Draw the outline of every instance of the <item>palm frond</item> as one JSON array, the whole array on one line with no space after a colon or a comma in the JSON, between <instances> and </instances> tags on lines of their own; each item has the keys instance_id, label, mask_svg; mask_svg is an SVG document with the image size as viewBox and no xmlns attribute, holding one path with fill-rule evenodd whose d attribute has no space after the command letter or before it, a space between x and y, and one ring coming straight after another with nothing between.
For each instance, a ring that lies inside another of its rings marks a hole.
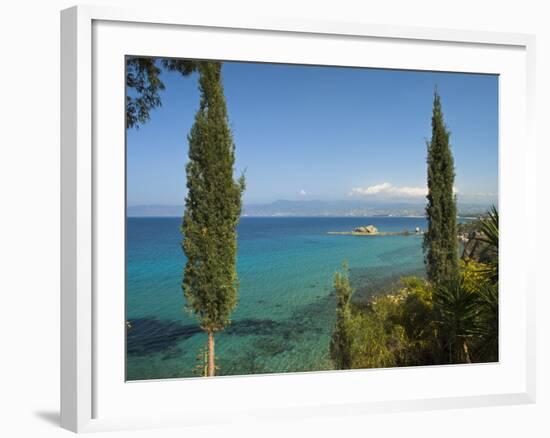
<instances>
[{"instance_id":1,"label":"palm frond","mask_svg":"<svg viewBox=\"0 0 550 438\"><path fill-rule=\"evenodd\" d=\"M449 363L464 362L463 348L468 339L472 338L476 333L477 307L478 304L476 294L472 292L465 286L464 281L460 276L445 284L441 285L434 290L434 305L437 315L436 322L439 326L442 344L448 353Z\"/></svg>"},{"instance_id":2,"label":"palm frond","mask_svg":"<svg viewBox=\"0 0 550 438\"><path fill-rule=\"evenodd\" d=\"M490 209L486 218L481 221L481 235L476 238L477 240L486 244L485 248L481 251L481 255L487 259L490 263L486 275L494 282L498 282L498 259L499 237L499 214L497 208L493 205Z\"/></svg>"},{"instance_id":3,"label":"palm frond","mask_svg":"<svg viewBox=\"0 0 550 438\"><path fill-rule=\"evenodd\" d=\"M477 344L475 353L479 360L484 361L498 361L499 318L499 307L498 284L486 282L480 285L478 292L478 316L475 333L479 340Z\"/></svg>"}]
</instances>

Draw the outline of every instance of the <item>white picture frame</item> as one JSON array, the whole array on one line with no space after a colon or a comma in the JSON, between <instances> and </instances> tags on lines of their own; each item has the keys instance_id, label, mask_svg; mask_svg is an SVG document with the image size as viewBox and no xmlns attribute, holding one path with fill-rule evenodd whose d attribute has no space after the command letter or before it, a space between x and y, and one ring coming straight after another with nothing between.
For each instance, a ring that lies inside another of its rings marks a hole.
<instances>
[{"instance_id":1,"label":"white picture frame","mask_svg":"<svg viewBox=\"0 0 550 438\"><path fill-rule=\"evenodd\" d=\"M108 7L78 6L61 12L61 426L74 432L186 425L231 421L241 418L271 419L445 408L530 403L535 401L534 276L530 254L535 254L535 145L533 134L535 37L528 35L347 23L252 17L231 18L195 15L188 7L183 11L118 9ZM501 75L500 102L500 134L501 284L501 361L495 364L292 374L208 379L176 379L168 381L124 382L122 373L124 353L123 272L120 263L124 253L120 219L124 216L123 189L124 82L121 73L124 54L413 69L486 72ZM519 237L509 232L519 225L533 231ZM219 400L205 408L201 403L214 395ZM180 48L187 37L193 40L193 48Z\"/></svg>"}]
</instances>

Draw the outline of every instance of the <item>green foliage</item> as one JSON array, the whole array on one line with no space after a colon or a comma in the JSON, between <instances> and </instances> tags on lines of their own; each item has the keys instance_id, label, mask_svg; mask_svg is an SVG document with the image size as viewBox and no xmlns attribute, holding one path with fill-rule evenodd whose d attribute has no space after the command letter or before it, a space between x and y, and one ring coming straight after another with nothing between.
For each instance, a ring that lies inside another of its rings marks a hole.
<instances>
[{"instance_id":1,"label":"green foliage","mask_svg":"<svg viewBox=\"0 0 550 438\"><path fill-rule=\"evenodd\" d=\"M498 211L494 205L493 205L488 212L486 218L482 219L481 224L481 230L485 236L480 239L498 251L499 243L499 215Z\"/></svg>"},{"instance_id":2,"label":"green foliage","mask_svg":"<svg viewBox=\"0 0 550 438\"><path fill-rule=\"evenodd\" d=\"M481 221L481 227L482 235L477 239L482 242L483 242L487 245L482 252L483 259L490 263L486 273L494 283L498 282L498 259L499 237L499 213L495 206L492 206L488 213L487 217Z\"/></svg>"},{"instance_id":3,"label":"green foliage","mask_svg":"<svg viewBox=\"0 0 550 438\"><path fill-rule=\"evenodd\" d=\"M161 62L164 69L180 73L183 76L188 76L199 69L200 63L196 61L183 59L167 58L163 58Z\"/></svg>"},{"instance_id":4,"label":"green foliage","mask_svg":"<svg viewBox=\"0 0 550 438\"><path fill-rule=\"evenodd\" d=\"M483 270L484 275L486 276L488 281L480 283L478 287L479 293L479 316L477 328L477 333L479 341L474 346L476 353L481 361L498 361L499 355L499 296L498 292L499 286L498 282L499 276L498 250L499 246L499 213L495 206L492 206L487 217L482 222L483 241L488 245L484 252L484 256L488 259L488 263Z\"/></svg>"},{"instance_id":5,"label":"green foliage","mask_svg":"<svg viewBox=\"0 0 550 438\"><path fill-rule=\"evenodd\" d=\"M349 270L347 264L343 263L343 272L336 272L334 275L334 286L336 297L336 322L330 344L330 355L337 369L351 369L352 329L351 298L354 292L349 283L349 279L348 274Z\"/></svg>"},{"instance_id":6,"label":"green foliage","mask_svg":"<svg viewBox=\"0 0 550 438\"><path fill-rule=\"evenodd\" d=\"M127 89L126 100L126 128L137 127L149 120L151 110L161 105L161 101L159 92L166 88L160 77L161 70L157 65L155 58L135 57L128 57L126 63L126 85Z\"/></svg>"},{"instance_id":7,"label":"green foliage","mask_svg":"<svg viewBox=\"0 0 550 438\"><path fill-rule=\"evenodd\" d=\"M449 135L444 122L439 93L435 91L434 96L432 122L432 135L431 140L427 145L428 150L427 163L427 181L428 189L426 213L428 225L424 238L425 261L428 279L435 284L441 284L449 281L456 277L458 270L458 250L456 217L457 213L455 197L453 193L454 179L454 161L449 142Z\"/></svg>"},{"instance_id":8,"label":"green foliage","mask_svg":"<svg viewBox=\"0 0 550 438\"><path fill-rule=\"evenodd\" d=\"M492 272L489 265L470 260L460 262L460 277L444 286L437 287L434 291L434 300L436 304L436 319L438 326L438 335L442 345L442 352L444 356L444 363L489 362L498 360L498 283L493 281Z\"/></svg>"},{"instance_id":9,"label":"green foliage","mask_svg":"<svg viewBox=\"0 0 550 438\"><path fill-rule=\"evenodd\" d=\"M459 263L460 273L463 283L463 287L470 292L476 292L482 284L486 283L490 280L487 275L488 265L471 259L466 260L460 260Z\"/></svg>"},{"instance_id":10,"label":"green foliage","mask_svg":"<svg viewBox=\"0 0 550 438\"><path fill-rule=\"evenodd\" d=\"M477 318L478 303L476 294L466 287L463 275L457 277L443 284L436 286L433 293L435 316L444 356L447 363L460 363L471 362L468 345L468 341L474 336Z\"/></svg>"},{"instance_id":11,"label":"green foliage","mask_svg":"<svg viewBox=\"0 0 550 438\"><path fill-rule=\"evenodd\" d=\"M401 279L401 286L395 292L373 298L365 305L351 304L351 313L346 313L346 337L349 354L346 359L350 368L367 368L494 361L498 361L498 287L486 274L487 265L473 261L461 261L458 276L452 281L437 286L419 277L406 277ZM340 350L333 350L331 345L331 354L338 354Z\"/></svg>"},{"instance_id":12,"label":"green foliage","mask_svg":"<svg viewBox=\"0 0 550 438\"><path fill-rule=\"evenodd\" d=\"M351 311L346 320L347 345L350 353L347 357L349 364L348 368L371 368L401 366L420 365L434 362L433 346L435 337L432 310L431 286L423 280L413 277L402 279L402 287L393 294L383 295L371 299L367 306L353 305ZM341 351L330 348L335 362L341 359L336 355Z\"/></svg>"},{"instance_id":13,"label":"green foliage","mask_svg":"<svg viewBox=\"0 0 550 438\"><path fill-rule=\"evenodd\" d=\"M383 321L386 349L391 353L393 366L405 366L420 365L428 363L437 363L436 332L433 315L432 286L424 280L414 277L408 277L401 279L402 286L395 293L378 297L372 300L370 305L371 315L375 315L376 319Z\"/></svg>"},{"instance_id":14,"label":"green foliage","mask_svg":"<svg viewBox=\"0 0 550 438\"><path fill-rule=\"evenodd\" d=\"M400 304L400 318L395 322L404 328L407 340L407 347L401 354L400 365L420 365L428 363L440 363L437 345L436 328L434 321L433 299L432 286L424 280L416 277L402 278L403 288L400 293L403 298Z\"/></svg>"},{"instance_id":15,"label":"green foliage","mask_svg":"<svg viewBox=\"0 0 550 438\"><path fill-rule=\"evenodd\" d=\"M397 362L397 350L400 350L402 342L403 330L399 327L388 323L389 321L387 312L393 309L385 303L380 302L376 308L369 309L365 312L357 313L354 317L352 324L351 368L375 368L396 366Z\"/></svg>"},{"instance_id":16,"label":"green foliage","mask_svg":"<svg viewBox=\"0 0 550 438\"><path fill-rule=\"evenodd\" d=\"M147 122L150 118L150 112L155 108L161 106L160 91L164 90L165 86L160 78L161 72L158 60L152 57L128 57L126 63L126 85L127 89L126 102L126 128L138 127ZM198 69L195 61L175 59L162 59L161 64L166 70L178 72L184 76L187 76Z\"/></svg>"},{"instance_id":17,"label":"green foliage","mask_svg":"<svg viewBox=\"0 0 550 438\"><path fill-rule=\"evenodd\" d=\"M238 285L236 270L236 230L241 210L241 196L245 186L243 177L235 181L233 175L233 168L235 160L235 147L229 125L221 75L221 64L217 62L203 62L199 64L201 100L194 124L188 137L189 145L189 161L186 167L188 192L182 227L183 241L182 246L187 258L182 285L186 299L187 307L196 314L203 330L213 333L223 329L230 321L230 316L237 303Z\"/></svg>"},{"instance_id":18,"label":"green foliage","mask_svg":"<svg viewBox=\"0 0 550 438\"><path fill-rule=\"evenodd\" d=\"M475 332L477 336L473 345L473 351L479 362L494 362L499 360L499 310L498 283L486 282L480 285L478 291L478 318Z\"/></svg>"}]
</instances>

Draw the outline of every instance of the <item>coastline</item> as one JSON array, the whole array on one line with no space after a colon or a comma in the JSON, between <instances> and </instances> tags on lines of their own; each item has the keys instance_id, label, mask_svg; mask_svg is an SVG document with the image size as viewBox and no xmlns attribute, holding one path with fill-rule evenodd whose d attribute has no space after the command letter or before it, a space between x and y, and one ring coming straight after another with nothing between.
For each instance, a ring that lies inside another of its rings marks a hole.
<instances>
[{"instance_id":1,"label":"coastline","mask_svg":"<svg viewBox=\"0 0 550 438\"><path fill-rule=\"evenodd\" d=\"M350 265L350 279L356 290L354 300L360 307L376 296L391 294L397 288L400 277L421 274L423 269L420 239L403 239L399 237L365 240L357 238L334 237L326 234L329 230L349 230L375 220L348 218L272 218L243 219L239 229L239 254L240 304L232 323L219 339L221 374L226 375L240 375L312 371L331 368L328 351L335 316L334 307L333 274L346 259ZM128 222L127 296L126 315L132 326L127 368L129 381L165 378L192 377L197 354L204 345L205 339L192 316L179 311L184 303L180 285L181 267L186 261L180 247L180 217L131 218ZM393 218L376 218L376 225L389 233L423 226L423 220Z\"/></svg>"},{"instance_id":2,"label":"coastline","mask_svg":"<svg viewBox=\"0 0 550 438\"><path fill-rule=\"evenodd\" d=\"M334 231L330 231L326 234L333 235L342 235L365 236L374 236L372 237L379 236L419 236L423 234L422 232L412 232L408 231L396 232L384 232L382 231L370 233L366 232L348 231L338 232Z\"/></svg>"}]
</instances>

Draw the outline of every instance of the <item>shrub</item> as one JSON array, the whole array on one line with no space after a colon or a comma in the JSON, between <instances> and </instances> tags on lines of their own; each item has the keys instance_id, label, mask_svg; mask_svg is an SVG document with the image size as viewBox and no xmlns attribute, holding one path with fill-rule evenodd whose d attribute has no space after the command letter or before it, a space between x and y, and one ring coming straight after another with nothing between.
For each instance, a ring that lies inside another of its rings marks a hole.
<instances>
[{"instance_id":1,"label":"shrub","mask_svg":"<svg viewBox=\"0 0 550 438\"><path fill-rule=\"evenodd\" d=\"M435 360L433 313L431 290L429 284L423 279L412 277L402 279L402 286L395 293L374 297L365 308L355 307L352 328L352 368L363 368L401 366L422 365Z\"/></svg>"},{"instance_id":2,"label":"shrub","mask_svg":"<svg viewBox=\"0 0 550 438\"><path fill-rule=\"evenodd\" d=\"M353 338L352 329L353 323L351 311L351 299L354 292L349 283L348 273L349 269L346 263L343 264L343 272L336 272L334 275L334 286L336 297L336 321L330 344L330 355L337 369L348 369L352 367L352 348Z\"/></svg>"},{"instance_id":3,"label":"shrub","mask_svg":"<svg viewBox=\"0 0 550 438\"><path fill-rule=\"evenodd\" d=\"M366 304L351 304L347 299L344 313L339 305L338 315L345 316L346 322L336 326L332 339L346 340L345 357L347 368L369 368L494 361L498 360L498 287L487 273L487 265L473 260L461 261L459 274L454 280L436 287L424 279L416 277L401 278L400 286L392 293L375 297ZM342 290L342 284L335 283L336 290ZM331 354L337 350L331 344ZM345 332L345 338L339 336ZM347 291L348 284L342 291Z\"/></svg>"}]
</instances>

